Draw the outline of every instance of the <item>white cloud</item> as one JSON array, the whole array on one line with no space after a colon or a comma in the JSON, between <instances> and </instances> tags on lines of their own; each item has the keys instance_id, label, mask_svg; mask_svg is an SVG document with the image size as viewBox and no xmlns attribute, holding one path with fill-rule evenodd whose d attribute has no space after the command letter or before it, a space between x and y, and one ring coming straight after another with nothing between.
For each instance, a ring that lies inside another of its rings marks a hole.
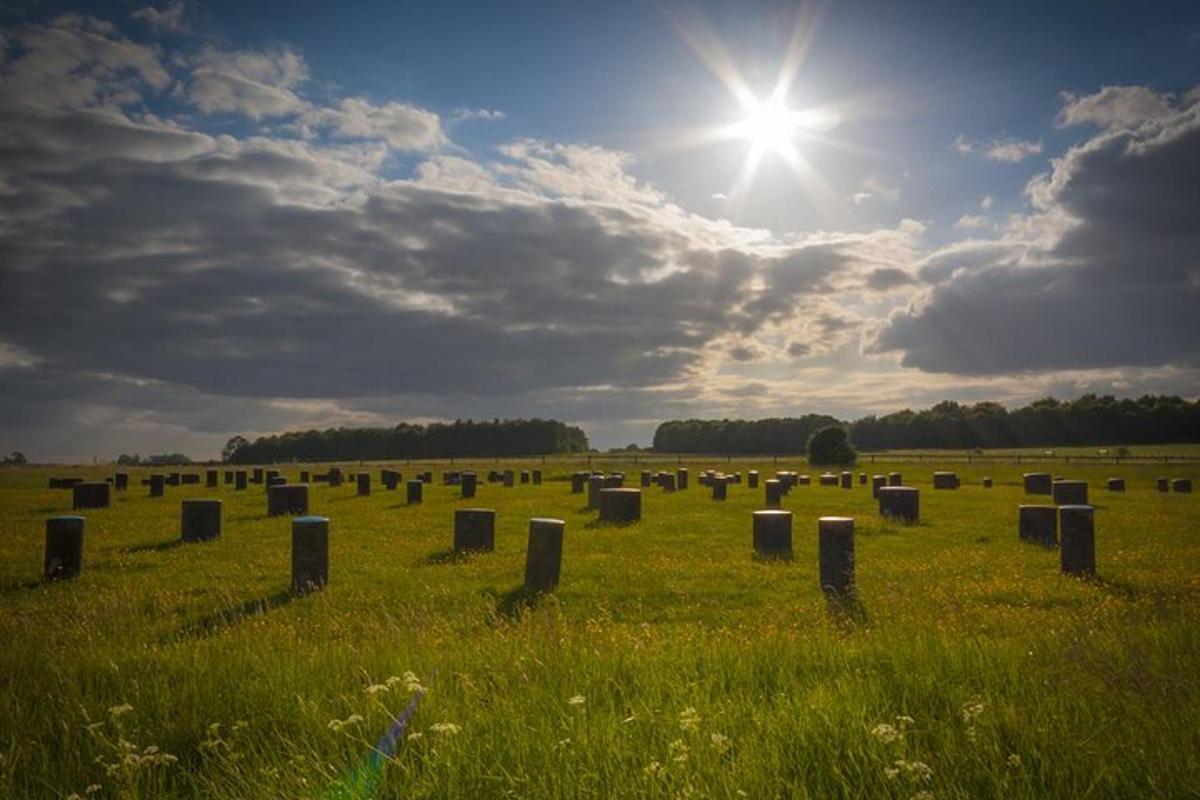
<instances>
[{"instance_id":1,"label":"white cloud","mask_svg":"<svg viewBox=\"0 0 1200 800\"><path fill-rule=\"evenodd\" d=\"M337 136L345 138L376 139L386 142L390 148L401 151L418 152L434 150L447 143L438 114L401 102L392 102L376 105L363 98L352 97L341 100L337 106L310 110L302 119L302 123L320 128L327 128Z\"/></svg>"},{"instance_id":2,"label":"white cloud","mask_svg":"<svg viewBox=\"0 0 1200 800\"><path fill-rule=\"evenodd\" d=\"M1138 124L1168 115L1172 110L1170 97L1143 86L1108 86L1093 95L1078 96L1068 92L1060 93L1064 106L1059 115L1057 125L1064 126L1091 124L1103 127Z\"/></svg>"},{"instance_id":3,"label":"white cloud","mask_svg":"<svg viewBox=\"0 0 1200 800\"><path fill-rule=\"evenodd\" d=\"M477 120L488 121L497 121L505 119L506 115L503 111L492 109L483 108L479 109L457 108L452 113L451 120L456 122L463 121Z\"/></svg>"},{"instance_id":4,"label":"white cloud","mask_svg":"<svg viewBox=\"0 0 1200 800\"><path fill-rule=\"evenodd\" d=\"M998 138L987 141L975 141L963 135L959 135L952 143L951 147L960 154L980 154L989 159L1011 163L1019 162L1031 156L1041 154L1043 147L1041 141L1033 141L1010 138Z\"/></svg>"},{"instance_id":5,"label":"white cloud","mask_svg":"<svg viewBox=\"0 0 1200 800\"><path fill-rule=\"evenodd\" d=\"M295 51L282 48L264 51L228 51L206 46L195 59L189 83L184 93L186 100L205 113L231 113L240 114L254 120L298 114L306 109L308 104L293 91L307 79L308 71L303 57Z\"/></svg>"},{"instance_id":6,"label":"white cloud","mask_svg":"<svg viewBox=\"0 0 1200 800\"><path fill-rule=\"evenodd\" d=\"M954 227L958 229L968 229L983 228L989 226L989 221L987 217L983 215L963 215L954 223Z\"/></svg>"},{"instance_id":7,"label":"white cloud","mask_svg":"<svg viewBox=\"0 0 1200 800\"><path fill-rule=\"evenodd\" d=\"M994 199L992 195L988 194L985 194L980 197L980 207L985 210L990 210L994 203Z\"/></svg>"},{"instance_id":8,"label":"white cloud","mask_svg":"<svg viewBox=\"0 0 1200 800\"><path fill-rule=\"evenodd\" d=\"M175 34L190 33L191 29L186 19L187 8L183 0L171 0L160 8L149 6L138 9L131 14L132 18L140 20L144 22L157 32L165 32Z\"/></svg>"}]
</instances>

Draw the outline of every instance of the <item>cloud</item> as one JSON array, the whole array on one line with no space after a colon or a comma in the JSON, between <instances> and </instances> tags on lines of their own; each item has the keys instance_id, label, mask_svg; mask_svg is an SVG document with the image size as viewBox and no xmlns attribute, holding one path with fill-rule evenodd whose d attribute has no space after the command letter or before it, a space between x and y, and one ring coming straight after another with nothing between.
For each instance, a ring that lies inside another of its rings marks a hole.
<instances>
[{"instance_id":1,"label":"cloud","mask_svg":"<svg viewBox=\"0 0 1200 800\"><path fill-rule=\"evenodd\" d=\"M1064 104L1056 122L1061 127L1084 124L1090 124L1102 127L1137 125L1145 121L1160 118L1172 113L1171 98L1145 86L1108 86L1094 94L1080 97L1068 92L1060 93Z\"/></svg>"},{"instance_id":2,"label":"cloud","mask_svg":"<svg viewBox=\"0 0 1200 800\"><path fill-rule=\"evenodd\" d=\"M11 41L20 47L19 55L6 63L0 63L0 103L7 112L17 109L38 109L49 112L67 108L114 108L141 102L145 91L162 91L171 81L155 47L131 42L110 23L77 14L63 14L47 24L22 26L9 33Z\"/></svg>"},{"instance_id":3,"label":"cloud","mask_svg":"<svg viewBox=\"0 0 1200 800\"><path fill-rule=\"evenodd\" d=\"M1194 96L1172 105L1169 114L1160 114L1153 105L1145 118L1105 130L1069 150L1047 174L1035 178L1026 189L1036 213L1014 223L1005 237L994 243L962 243L930 256L921 274L937 284L906 309L895 311L869 344L869 352L902 351L902 364L926 370L967 374L994 374L1036 370L1200 365L1200 270L1195 255L1200 249L1200 99Z\"/></svg>"},{"instance_id":4,"label":"cloud","mask_svg":"<svg viewBox=\"0 0 1200 800\"><path fill-rule=\"evenodd\" d=\"M489 121L497 121L505 119L506 115L503 111L492 109L483 108L479 109L457 108L451 113L451 120L456 122L476 120Z\"/></svg>"},{"instance_id":5,"label":"cloud","mask_svg":"<svg viewBox=\"0 0 1200 800\"><path fill-rule=\"evenodd\" d=\"M390 102L378 105L363 98L352 97L343 99L336 107L312 109L302 119L303 124L327 128L339 137L353 139L378 139L398 151L420 152L434 150L446 143L439 116L433 112L401 102Z\"/></svg>"},{"instance_id":6,"label":"cloud","mask_svg":"<svg viewBox=\"0 0 1200 800\"><path fill-rule=\"evenodd\" d=\"M994 139L984 142L972 140L964 135L959 135L952 143L952 148L961 154L980 154L992 160L1013 163L1019 162L1031 156L1038 155L1042 152L1042 143L1038 141L1032 141L1016 139Z\"/></svg>"},{"instance_id":7,"label":"cloud","mask_svg":"<svg viewBox=\"0 0 1200 800\"><path fill-rule=\"evenodd\" d=\"M131 14L131 18L143 21L155 31L176 34L191 33L191 28L187 21L187 8L183 0L172 0L160 8L149 6L138 9Z\"/></svg>"},{"instance_id":8,"label":"cloud","mask_svg":"<svg viewBox=\"0 0 1200 800\"><path fill-rule=\"evenodd\" d=\"M955 229L966 229L983 228L989 226L989 221L987 217L983 215L962 215L954 224Z\"/></svg>"},{"instance_id":9,"label":"cloud","mask_svg":"<svg viewBox=\"0 0 1200 800\"><path fill-rule=\"evenodd\" d=\"M240 50L229 51L207 46L195 57L189 82L183 94L186 100L204 113L232 113L242 115L254 120L298 114L309 106L293 91L308 79L308 70L304 58L294 50L279 48L263 51Z\"/></svg>"},{"instance_id":10,"label":"cloud","mask_svg":"<svg viewBox=\"0 0 1200 800\"><path fill-rule=\"evenodd\" d=\"M910 285L915 282L912 276L905 270L892 267L880 267L872 270L868 275L865 282L866 286L873 291L884 292Z\"/></svg>"}]
</instances>

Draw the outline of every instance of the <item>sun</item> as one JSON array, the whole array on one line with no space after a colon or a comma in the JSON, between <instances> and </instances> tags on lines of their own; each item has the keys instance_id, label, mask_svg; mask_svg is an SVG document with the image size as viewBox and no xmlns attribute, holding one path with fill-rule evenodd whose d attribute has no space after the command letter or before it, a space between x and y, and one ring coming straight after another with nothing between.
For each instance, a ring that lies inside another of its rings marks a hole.
<instances>
[{"instance_id":1,"label":"sun","mask_svg":"<svg viewBox=\"0 0 1200 800\"><path fill-rule=\"evenodd\" d=\"M801 123L800 114L787 108L782 101L773 98L765 102L752 98L746 102L745 115L736 126L736 135L749 141L754 149L785 152L793 146L793 139Z\"/></svg>"}]
</instances>

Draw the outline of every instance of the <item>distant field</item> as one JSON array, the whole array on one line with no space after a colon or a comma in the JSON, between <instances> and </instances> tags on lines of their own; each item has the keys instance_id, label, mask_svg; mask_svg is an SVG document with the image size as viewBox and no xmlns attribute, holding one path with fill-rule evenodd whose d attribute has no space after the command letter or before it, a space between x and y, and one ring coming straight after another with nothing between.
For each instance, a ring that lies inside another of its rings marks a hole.
<instances>
[{"instance_id":1,"label":"distant field","mask_svg":"<svg viewBox=\"0 0 1200 800\"><path fill-rule=\"evenodd\" d=\"M289 596L290 521L266 517L264 487L170 487L165 498L148 499L139 469L111 508L87 511L84 573L77 581L41 583L45 517L71 511L71 492L46 489L48 475L110 476L112 467L0 469L0 798L398 798L1195 797L1200 773L1200 495L1158 494L1155 476L1200 478L1200 464L1064 465L1054 472L1088 480L1096 510L1097 581L1063 577L1056 552L1017 542L1016 521L1023 467L1007 463L874 463L865 472L899 471L921 491L922 522L909 528L881 521L868 488L795 487L783 505L794 512L794 561L770 564L751 559L751 512L762 506L762 491L731 485L726 502L715 502L694 475L719 459L698 459L688 491L644 490L642 523L627 527L598 526L566 480L572 467L550 461L543 486L481 484L474 501L436 479L415 508L381 486L376 464L371 497L357 498L353 485L311 487L311 511L331 518L331 585L308 597ZM830 605L817 587L816 524L819 515L850 515L856 522L860 609ZM523 575L528 520L537 515L567 520L561 587L531 609L512 602ZM460 559L448 558L454 508L474 506L497 509L497 550ZM178 545L180 498L206 496L224 500L224 536L212 543ZM413 696L412 678L428 688L393 759L372 770L367 758L378 738ZM931 472L944 466L957 470L964 485L957 491L932 491ZM1111 495L1102 487L1110 474L1127 478L1129 492ZM740 471L777 469L769 460L732 462ZM1153 453L1200 453L1194 446L1144 448ZM454 468L494 468L494 461L460 462ZM628 458L626 486L637 485L637 466ZM782 458L777 468L808 469Z\"/></svg>"}]
</instances>

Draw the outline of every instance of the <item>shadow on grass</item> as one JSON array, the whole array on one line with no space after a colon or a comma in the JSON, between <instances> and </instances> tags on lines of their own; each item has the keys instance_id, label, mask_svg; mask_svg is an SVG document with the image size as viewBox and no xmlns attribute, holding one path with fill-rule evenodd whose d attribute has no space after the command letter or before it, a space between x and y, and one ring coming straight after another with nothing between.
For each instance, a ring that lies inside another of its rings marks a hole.
<instances>
[{"instance_id":1,"label":"shadow on grass","mask_svg":"<svg viewBox=\"0 0 1200 800\"><path fill-rule=\"evenodd\" d=\"M1126 581L1102 577L1098 575L1084 575L1079 578L1109 594L1127 600L1135 600L1144 593L1142 589Z\"/></svg>"},{"instance_id":2,"label":"shadow on grass","mask_svg":"<svg viewBox=\"0 0 1200 800\"><path fill-rule=\"evenodd\" d=\"M116 552L124 554L133 554L147 552L163 552L171 550L185 543L181 537L176 539L155 543L150 543L139 545L127 546L116 548L110 548Z\"/></svg>"},{"instance_id":3,"label":"shadow on grass","mask_svg":"<svg viewBox=\"0 0 1200 800\"><path fill-rule=\"evenodd\" d=\"M843 592L838 592L827 589L823 589L826 605L826 610L832 621L839 626L852 627L866 624L870 620L867 612L857 592L853 589Z\"/></svg>"},{"instance_id":4,"label":"shadow on grass","mask_svg":"<svg viewBox=\"0 0 1200 800\"><path fill-rule=\"evenodd\" d=\"M519 619L526 613L536 610L551 594L537 591L527 591L523 585L519 585L496 597L496 616L509 621L515 621Z\"/></svg>"},{"instance_id":5,"label":"shadow on grass","mask_svg":"<svg viewBox=\"0 0 1200 800\"><path fill-rule=\"evenodd\" d=\"M209 615L186 625L176 632L173 639L203 638L211 636L246 619L286 605L304 594L295 592L290 587L268 596L245 601L239 604Z\"/></svg>"},{"instance_id":6,"label":"shadow on grass","mask_svg":"<svg viewBox=\"0 0 1200 800\"><path fill-rule=\"evenodd\" d=\"M472 552L464 551L458 551L451 548L447 548L424 555L417 562L417 566L434 566L461 563L469 560Z\"/></svg>"},{"instance_id":7,"label":"shadow on grass","mask_svg":"<svg viewBox=\"0 0 1200 800\"><path fill-rule=\"evenodd\" d=\"M624 522L595 519L584 524L583 527L590 530L595 529L616 529L636 527L642 520L636 520Z\"/></svg>"}]
</instances>

